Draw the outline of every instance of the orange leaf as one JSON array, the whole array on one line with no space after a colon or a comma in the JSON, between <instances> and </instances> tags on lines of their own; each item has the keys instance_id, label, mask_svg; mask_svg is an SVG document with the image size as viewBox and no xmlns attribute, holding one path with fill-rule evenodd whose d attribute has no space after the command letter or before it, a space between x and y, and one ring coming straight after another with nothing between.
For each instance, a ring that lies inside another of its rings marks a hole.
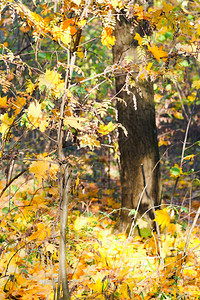
<instances>
[{"instance_id":1,"label":"orange leaf","mask_svg":"<svg viewBox=\"0 0 200 300\"><path fill-rule=\"evenodd\" d=\"M148 49L159 62L160 60L161 59L166 60L168 55L168 53L167 52L162 50L163 46L159 47L155 45L154 45L151 47L148 43Z\"/></svg>"},{"instance_id":2,"label":"orange leaf","mask_svg":"<svg viewBox=\"0 0 200 300\"><path fill-rule=\"evenodd\" d=\"M105 27L102 33L101 38L102 44L108 46L108 48L112 48L110 47L113 46L115 43L115 38L113 35L112 37L113 29L109 27Z\"/></svg>"},{"instance_id":3,"label":"orange leaf","mask_svg":"<svg viewBox=\"0 0 200 300\"><path fill-rule=\"evenodd\" d=\"M6 108L8 106L7 103L7 96L3 97L0 97L0 108Z\"/></svg>"}]
</instances>

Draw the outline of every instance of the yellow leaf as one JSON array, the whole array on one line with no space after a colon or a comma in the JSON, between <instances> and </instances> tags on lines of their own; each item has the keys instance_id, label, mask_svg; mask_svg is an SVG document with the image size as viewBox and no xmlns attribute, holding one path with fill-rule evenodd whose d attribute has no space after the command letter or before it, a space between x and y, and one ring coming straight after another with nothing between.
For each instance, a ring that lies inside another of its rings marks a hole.
<instances>
[{"instance_id":1,"label":"yellow leaf","mask_svg":"<svg viewBox=\"0 0 200 300\"><path fill-rule=\"evenodd\" d=\"M77 176L76 185L75 184L75 189L76 191L79 184L79 180L80 182L79 177L80 176Z\"/></svg>"},{"instance_id":2,"label":"yellow leaf","mask_svg":"<svg viewBox=\"0 0 200 300\"><path fill-rule=\"evenodd\" d=\"M31 235L28 239L32 241L32 240L37 239L42 240L42 241L46 238L48 237L49 233L49 231L45 224L41 223L40 222L37 226L37 231Z\"/></svg>"},{"instance_id":3,"label":"yellow leaf","mask_svg":"<svg viewBox=\"0 0 200 300\"><path fill-rule=\"evenodd\" d=\"M184 156L184 160L189 160L194 158L195 156L196 155L192 154L190 155L189 155L185 157Z\"/></svg>"},{"instance_id":4,"label":"yellow leaf","mask_svg":"<svg viewBox=\"0 0 200 300\"><path fill-rule=\"evenodd\" d=\"M77 50L77 54L79 58L84 58L85 56L84 52L82 51L82 47L78 47ZM80 79L80 81L81 81L81 80Z\"/></svg>"},{"instance_id":5,"label":"yellow leaf","mask_svg":"<svg viewBox=\"0 0 200 300\"><path fill-rule=\"evenodd\" d=\"M57 178L58 166L57 164L53 163L50 162L53 160L44 153L43 155L38 155L37 160L38 158L38 160L31 163L29 167L30 172L34 174L35 178L41 183L43 179L47 179L49 175L54 181Z\"/></svg>"},{"instance_id":6,"label":"yellow leaf","mask_svg":"<svg viewBox=\"0 0 200 300\"><path fill-rule=\"evenodd\" d=\"M35 89L36 88L36 84L32 83L32 81L31 80L27 80L26 85L26 92L30 94L31 95Z\"/></svg>"},{"instance_id":7,"label":"yellow leaf","mask_svg":"<svg viewBox=\"0 0 200 300\"><path fill-rule=\"evenodd\" d=\"M77 21L77 25L81 28L88 22L86 20L82 20L78 22Z\"/></svg>"},{"instance_id":8,"label":"yellow leaf","mask_svg":"<svg viewBox=\"0 0 200 300\"><path fill-rule=\"evenodd\" d=\"M141 45L143 40L143 38L137 33L136 32L134 39L136 39L137 40L139 45Z\"/></svg>"},{"instance_id":9,"label":"yellow leaf","mask_svg":"<svg viewBox=\"0 0 200 300\"><path fill-rule=\"evenodd\" d=\"M61 38L60 38L63 43L63 44L68 45L69 45L71 41L71 37L70 30L66 30L66 32L65 30L61 36Z\"/></svg>"},{"instance_id":10,"label":"yellow leaf","mask_svg":"<svg viewBox=\"0 0 200 300\"><path fill-rule=\"evenodd\" d=\"M0 132L2 133L2 137L3 139L6 133L9 129L10 126L13 122L12 118L10 118L8 117L8 113L6 113L0 116L1 125L0 126Z\"/></svg>"},{"instance_id":11,"label":"yellow leaf","mask_svg":"<svg viewBox=\"0 0 200 300\"><path fill-rule=\"evenodd\" d=\"M171 255L171 249L173 249L175 240L175 238L169 235L166 235L166 239L164 235L162 235L162 257L165 258L167 256Z\"/></svg>"},{"instance_id":12,"label":"yellow leaf","mask_svg":"<svg viewBox=\"0 0 200 300\"><path fill-rule=\"evenodd\" d=\"M14 111L16 117L22 109L26 102L26 99L23 97L16 96L18 97L13 101L11 101L12 105L12 108Z\"/></svg>"},{"instance_id":13,"label":"yellow leaf","mask_svg":"<svg viewBox=\"0 0 200 300\"><path fill-rule=\"evenodd\" d=\"M120 287L119 290L120 295L122 295L124 300L126 299L130 299L128 292L128 287L126 283L124 282L123 282Z\"/></svg>"},{"instance_id":14,"label":"yellow leaf","mask_svg":"<svg viewBox=\"0 0 200 300\"><path fill-rule=\"evenodd\" d=\"M36 126L37 126L38 119L40 118L42 113L41 108L41 104L40 104L36 101L34 102L32 102L29 106L28 110L27 111L28 118L31 123Z\"/></svg>"},{"instance_id":15,"label":"yellow leaf","mask_svg":"<svg viewBox=\"0 0 200 300\"><path fill-rule=\"evenodd\" d=\"M36 101L30 104L28 109L27 111L28 121L31 123L27 126L30 127L33 125L38 128L39 128L41 132L44 132L46 128L48 125L48 120L46 116L42 113L41 104L40 104Z\"/></svg>"},{"instance_id":16,"label":"yellow leaf","mask_svg":"<svg viewBox=\"0 0 200 300\"><path fill-rule=\"evenodd\" d=\"M8 106L7 103L7 96L3 97L0 97L0 108L6 108Z\"/></svg>"},{"instance_id":17,"label":"yellow leaf","mask_svg":"<svg viewBox=\"0 0 200 300\"><path fill-rule=\"evenodd\" d=\"M56 246L50 243L47 243L45 246L46 253L47 252L49 252L53 254L53 253L57 251L57 250Z\"/></svg>"},{"instance_id":18,"label":"yellow leaf","mask_svg":"<svg viewBox=\"0 0 200 300\"><path fill-rule=\"evenodd\" d=\"M47 161L43 160L41 161L36 161L32 162L29 168L30 172L34 174L35 178L39 181L40 184L44 178L45 179L46 179L48 175L47 176L47 172L49 168L49 163ZM40 159L42 159L41 157Z\"/></svg>"},{"instance_id":19,"label":"yellow leaf","mask_svg":"<svg viewBox=\"0 0 200 300\"><path fill-rule=\"evenodd\" d=\"M179 237L181 234L181 227L182 229L181 225L172 223L170 223L167 228L167 232L171 234L171 235L175 235L175 233L178 234Z\"/></svg>"},{"instance_id":20,"label":"yellow leaf","mask_svg":"<svg viewBox=\"0 0 200 300\"><path fill-rule=\"evenodd\" d=\"M157 60L160 61L160 59L166 60L168 55L168 53L162 50L163 46L159 47L154 44L152 47L148 44L147 47L148 45L148 50L152 53Z\"/></svg>"},{"instance_id":21,"label":"yellow leaf","mask_svg":"<svg viewBox=\"0 0 200 300\"><path fill-rule=\"evenodd\" d=\"M105 27L102 33L101 38L102 44L108 46L108 48L112 48L110 47L113 46L115 43L115 38L113 35L112 37L113 29L109 27Z\"/></svg>"},{"instance_id":22,"label":"yellow leaf","mask_svg":"<svg viewBox=\"0 0 200 300\"><path fill-rule=\"evenodd\" d=\"M156 216L155 221L157 221L159 225L160 225L162 230L170 224L170 217L168 213L167 209L162 209L164 210L158 210L155 212Z\"/></svg>"},{"instance_id":23,"label":"yellow leaf","mask_svg":"<svg viewBox=\"0 0 200 300\"><path fill-rule=\"evenodd\" d=\"M176 7L172 5L165 2L161 3L163 4L163 10L165 13L168 12L172 11L172 10Z\"/></svg>"},{"instance_id":24,"label":"yellow leaf","mask_svg":"<svg viewBox=\"0 0 200 300\"><path fill-rule=\"evenodd\" d=\"M199 89L200 87L200 80L195 80L192 84L192 88L195 89Z\"/></svg>"},{"instance_id":25,"label":"yellow leaf","mask_svg":"<svg viewBox=\"0 0 200 300\"><path fill-rule=\"evenodd\" d=\"M92 284L92 290L98 293L102 293L102 282L100 278L98 278L95 283L96 284Z\"/></svg>"},{"instance_id":26,"label":"yellow leaf","mask_svg":"<svg viewBox=\"0 0 200 300\"><path fill-rule=\"evenodd\" d=\"M43 116L43 118L41 118L40 123L39 122L38 127L41 132L45 132L46 129L49 123L48 119L47 118Z\"/></svg>"},{"instance_id":27,"label":"yellow leaf","mask_svg":"<svg viewBox=\"0 0 200 300\"><path fill-rule=\"evenodd\" d=\"M69 126L79 130L83 130L84 129L83 126L83 122L87 119L83 118L77 118L72 116L70 117L65 117L64 121L64 125L67 126Z\"/></svg>"},{"instance_id":28,"label":"yellow leaf","mask_svg":"<svg viewBox=\"0 0 200 300\"><path fill-rule=\"evenodd\" d=\"M183 114L177 111L175 111L174 116L175 118L180 119L184 119L183 115L181 115Z\"/></svg>"},{"instance_id":29,"label":"yellow leaf","mask_svg":"<svg viewBox=\"0 0 200 300\"><path fill-rule=\"evenodd\" d=\"M115 129L116 126L111 122L109 122L108 125L106 125L104 124L99 126L98 132L102 134L102 135L106 135L108 134Z\"/></svg>"},{"instance_id":30,"label":"yellow leaf","mask_svg":"<svg viewBox=\"0 0 200 300\"><path fill-rule=\"evenodd\" d=\"M169 143L161 138L158 144L159 147L163 145L166 145L167 147L168 144Z\"/></svg>"},{"instance_id":31,"label":"yellow leaf","mask_svg":"<svg viewBox=\"0 0 200 300\"><path fill-rule=\"evenodd\" d=\"M38 83L38 84L40 91L44 91L43 90L46 86L47 90L51 91L52 95L53 95L58 98L63 93L64 89L64 82L61 78L61 74L60 74L53 70L46 70L45 74L39 76Z\"/></svg>"},{"instance_id":32,"label":"yellow leaf","mask_svg":"<svg viewBox=\"0 0 200 300\"><path fill-rule=\"evenodd\" d=\"M81 147L86 147L88 146L92 151L94 148L95 147L100 147L100 143L97 139L97 136L95 135L88 135L86 134L80 137L79 138L80 147L83 148Z\"/></svg>"}]
</instances>

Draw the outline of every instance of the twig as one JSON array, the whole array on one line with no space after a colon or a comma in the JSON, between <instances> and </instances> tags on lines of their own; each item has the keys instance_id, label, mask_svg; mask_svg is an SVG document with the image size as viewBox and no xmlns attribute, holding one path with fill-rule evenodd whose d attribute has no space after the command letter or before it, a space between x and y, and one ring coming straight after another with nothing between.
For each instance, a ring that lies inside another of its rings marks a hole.
<instances>
[{"instance_id":1,"label":"twig","mask_svg":"<svg viewBox=\"0 0 200 300\"><path fill-rule=\"evenodd\" d=\"M23 170L10 180L3 189L0 194L0 199L4 193L11 184L24 173L30 168L27 168Z\"/></svg>"},{"instance_id":2,"label":"twig","mask_svg":"<svg viewBox=\"0 0 200 300\"><path fill-rule=\"evenodd\" d=\"M183 253L183 257L185 257L187 249L189 245L191 235L194 228L199 217L200 213L200 206L198 209L192 225L190 229L189 234L188 234L186 242Z\"/></svg>"},{"instance_id":3,"label":"twig","mask_svg":"<svg viewBox=\"0 0 200 300\"><path fill-rule=\"evenodd\" d=\"M157 234L158 238L158 243L159 253L161 265L164 265L164 260L162 256L161 238L160 230L157 220L156 222L155 220ZM143 182L146 195L149 200L150 198L151 203L154 216L154 218L156 217L154 205L152 198L148 193L147 188L145 177L144 169L143 164L141 164L141 168L143 177Z\"/></svg>"},{"instance_id":4,"label":"twig","mask_svg":"<svg viewBox=\"0 0 200 300\"><path fill-rule=\"evenodd\" d=\"M196 104L198 98L199 100L200 96L200 89L198 89L196 93L196 96L194 102L188 122L186 129L185 136L182 149L182 153L181 157L180 168L182 168L183 163L184 159L184 155L186 146L187 138L188 138L188 134L190 126L192 119L192 118ZM176 189L179 179L180 176L176 178L176 181L174 187L172 196L171 201L171 203L169 204L173 205L173 201Z\"/></svg>"}]
</instances>

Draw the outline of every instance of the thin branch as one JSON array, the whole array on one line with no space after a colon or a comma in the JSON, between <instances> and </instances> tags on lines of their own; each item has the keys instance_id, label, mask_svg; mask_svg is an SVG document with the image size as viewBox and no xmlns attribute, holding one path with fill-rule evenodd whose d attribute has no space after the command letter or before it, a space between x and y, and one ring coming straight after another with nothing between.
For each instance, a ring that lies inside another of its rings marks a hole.
<instances>
[{"instance_id":1,"label":"thin branch","mask_svg":"<svg viewBox=\"0 0 200 300\"><path fill-rule=\"evenodd\" d=\"M4 193L11 184L18 178L28 170L30 168L27 168L23 170L10 180L3 189L0 194L0 199Z\"/></svg>"},{"instance_id":2,"label":"thin branch","mask_svg":"<svg viewBox=\"0 0 200 300\"><path fill-rule=\"evenodd\" d=\"M194 112L194 108L195 110L197 100L200 98L200 89L198 89L196 93L196 95L192 109L189 120L188 119L188 123L186 129L185 136L183 144L181 157L180 168L182 168L183 163L184 159L184 155L187 141L189 130L192 119L192 117ZM170 202L172 206L173 202L173 201L176 189L180 176L176 178L176 180L173 191L171 200Z\"/></svg>"},{"instance_id":3,"label":"thin branch","mask_svg":"<svg viewBox=\"0 0 200 300\"><path fill-rule=\"evenodd\" d=\"M191 235L194 228L196 224L200 214L200 206L198 209L192 225L191 227L188 235L187 238L184 249L183 253L183 257L185 257L190 241Z\"/></svg>"}]
</instances>

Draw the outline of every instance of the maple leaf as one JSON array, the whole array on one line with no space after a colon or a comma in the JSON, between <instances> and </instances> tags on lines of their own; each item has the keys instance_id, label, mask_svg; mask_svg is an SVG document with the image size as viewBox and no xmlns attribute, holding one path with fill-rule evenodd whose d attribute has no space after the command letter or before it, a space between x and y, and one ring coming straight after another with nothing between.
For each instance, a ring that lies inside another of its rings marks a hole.
<instances>
[{"instance_id":1,"label":"maple leaf","mask_svg":"<svg viewBox=\"0 0 200 300\"><path fill-rule=\"evenodd\" d=\"M170 217L168 213L167 209L162 209L164 210L158 210L154 213L156 214L155 221L157 221L159 225L160 225L162 230L170 224Z\"/></svg>"},{"instance_id":2,"label":"maple leaf","mask_svg":"<svg viewBox=\"0 0 200 300\"><path fill-rule=\"evenodd\" d=\"M113 46L115 43L115 38L113 35L112 37L113 29L109 27L105 27L102 33L101 38L102 44L108 46L108 48L112 48L110 47Z\"/></svg>"},{"instance_id":3,"label":"maple leaf","mask_svg":"<svg viewBox=\"0 0 200 300\"><path fill-rule=\"evenodd\" d=\"M166 60L168 56L168 53L167 52L162 50L163 46L159 47L154 44L152 47L148 44L147 47L148 45L148 49L159 62L160 60L161 59Z\"/></svg>"},{"instance_id":4,"label":"maple leaf","mask_svg":"<svg viewBox=\"0 0 200 300\"><path fill-rule=\"evenodd\" d=\"M49 163L47 161L46 162L43 157L39 156L38 159L43 159L42 161L36 161L32 162L30 166L29 167L30 172L34 174L35 178L37 179L40 184L44 178L45 179L46 179L48 175L47 172L49 168Z\"/></svg>"},{"instance_id":5,"label":"maple leaf","mask_svg":"<svg viewBox=\"0 0 200 300\"><path fill-rule=\"evenodd\" d=\"M30 123L27 127L32 127L30 126L34 125L34 127L39 128L40 131L43 132L44 132L49 123L47 116L42 113L41 104L36 101L30 104L28 109L27 112L28 119Z\"/></svg>"},{"instance_id":6,"label":"maple leaf","mask_svg":"<svg viewBox=\"0 0 200 300\"><path fill-rule=\"evenodd\" d=\"M49 175L51 179L55 180L57 177L57 173L59 168L57 164L53 163L50 162L53 160L44 153L43 155L38 155L37 158L38 160L31 163L29 167L30 172L34 174L35 178L37 179L39 183L41 183L43 179L47 179Z\"/></svg>"},{"instance_id":7,"label":"maple leaf","mask_svg":"<svg viewBox=\"0 0 200 300\"><path fill-rule=\"evenodd\" d=\"M59 97L60 97L64 89L64 82L61 78L61 74L57 73L56 71L47 69L45 73L39 76L38 83L38 84L40 91L43 91L46 86L47 90L51 91L52 95L53 95L58 98Z\"/></svg>"},{"instance_id":8,"label":"maple leaf","mask_svg":"<svg viewBox=\"0 0 200 300\"><path fill-rule=\"evenodd\" d=\"M41 108L41 104L38 103L38 101L34 101L36 102L32 102L29 106L28 110L27 111L28 118L30 122L36 126L37 126L36 124L40 118L42 113Z\"/></svg>"}]
</instances>

